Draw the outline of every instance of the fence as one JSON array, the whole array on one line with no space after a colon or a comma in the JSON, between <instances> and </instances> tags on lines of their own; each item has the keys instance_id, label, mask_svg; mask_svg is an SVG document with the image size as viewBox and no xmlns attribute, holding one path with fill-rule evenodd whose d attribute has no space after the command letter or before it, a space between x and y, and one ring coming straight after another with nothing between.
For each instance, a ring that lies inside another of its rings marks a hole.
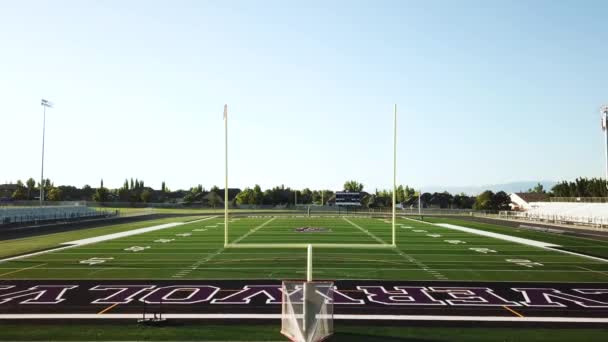
<instances>
[{"instance_id":1,"label":"fence","mask_svg":"<svg viewBox=\"0 0 608 342\"><path fill-rule=\"evenodd\" d=\"M105 210L100 210L77 205L73 206L55 206L33 207L22 206L0 207L0 226L31 224L42 224L63 221L69 221L94 218L99 218L115 216L118 214L117 211Z\"/></svg>"}]
</instances>

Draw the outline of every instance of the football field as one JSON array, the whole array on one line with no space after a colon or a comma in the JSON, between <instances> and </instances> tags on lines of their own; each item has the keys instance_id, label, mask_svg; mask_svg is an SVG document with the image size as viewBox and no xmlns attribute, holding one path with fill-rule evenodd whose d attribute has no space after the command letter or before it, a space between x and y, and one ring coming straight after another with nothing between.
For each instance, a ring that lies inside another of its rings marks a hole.
<instances>
[{"instance_id":1,"label":"football field","mask_svg":"<svg viewBox=\"0 0 608 342\"><path fill-rule=\"evenodd\" d=\"M300 217L290 216L230 217L229 225L229 248L224 247L224 217L214 216L186 223L153 227L120 236L106 236L63 244L56 249L0 263L0 280L65 279L136 280L184 279L210 280L219 279L304 279L306 271L306 248L279 248L281 244L313 244L313 275L315 279L338 280L408 280L554 282L608 282L608 263L602 259L571 254L542 241L509 239L508 235L495 237L483 235L483 231L452 224L451 219L434 219L432 223L405 217L397 217L396 247L390 247L392 232L390 219L379 217ZM592 248L607 249L608 242L572 238L574 246L578 242ZM248 248L247 244L267 244L278 245L271 248ZM357 244L359 248L332 246L335 244Z\"/></svg>"}]
</instances>

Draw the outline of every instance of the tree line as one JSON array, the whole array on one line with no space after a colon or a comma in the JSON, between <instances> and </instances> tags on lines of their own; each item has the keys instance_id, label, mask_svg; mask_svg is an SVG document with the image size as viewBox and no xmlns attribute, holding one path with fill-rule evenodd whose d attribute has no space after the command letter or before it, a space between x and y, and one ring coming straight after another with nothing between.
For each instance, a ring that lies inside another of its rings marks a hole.
<instances>
[{"instance_id":1,"label":"tree line","mask_svg":"<svg viewBox=\"0 0 608 342\"><path fill-rule=\"evenodd\" d=\"M45 201L76 201L81 200L103 202L155 203L180 203L186 205L201 205L213 207L223 205L224 190L214 185L209 191L199 184L187 190L170 190L163 180L160 191L146 186L143 180L130 178L125 180L122 186L116 189L109 189L105 187L102 179L97 189L85 184L81 189L74 186L57 186L49 179L44 179ZM493 210L509 210L510 196L503 191L495 192L488 190L476 196L470 196L463 193L453 194L447 192L422 193L407 185L399 185L395 192L396 201L402 208L417 207L419 202L426 208ZM257 185L243 189L229 189L230 204L255 206L262 205L324 205L333 203L335 196L334 191L327 189L312 189L306 188L298 190L282 185L263 190ZM581 177L571 181L563 181L555 185L550 191L546 191L540 183L527 192L543 193L550 197L607 197L608 193L605 180L597 178L590 179ZM393 190L376 189L372 192L365 191L364 184L354 180L347 180L343 186L343 191L360 192L362 206L370 208L384 208L392 206ZM14 191L8 194L4 193L2 199L25 200L37 200L41 184L30 178L23 183L20 179L14 186Z\"/></svg>"}]
</instances>

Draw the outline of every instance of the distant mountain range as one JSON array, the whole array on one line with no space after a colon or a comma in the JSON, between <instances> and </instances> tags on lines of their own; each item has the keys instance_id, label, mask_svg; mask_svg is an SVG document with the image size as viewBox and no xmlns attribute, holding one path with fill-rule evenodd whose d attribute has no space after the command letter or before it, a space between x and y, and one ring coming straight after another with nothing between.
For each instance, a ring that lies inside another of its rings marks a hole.
<instances>
[{"instance_id":1,"label":"distant mountain range","mask_svg":"<svg viewBox=\"0 0 608 342\"><path fill-rule=\"evenodd\" d=\"M470 195L476 195L484 191L489 190L494 191L492 192L504 191L508 193L519 192L525 192L529 189L535 187L538 183L542 184L545 190L549 191L558 182L552 181L519 181L517 182L513 182L501 184L494 184L474 186L428 186L422 189L423 192L440 192L447 191L452 194L464 193Z\"/></svg>"}]
</instances>

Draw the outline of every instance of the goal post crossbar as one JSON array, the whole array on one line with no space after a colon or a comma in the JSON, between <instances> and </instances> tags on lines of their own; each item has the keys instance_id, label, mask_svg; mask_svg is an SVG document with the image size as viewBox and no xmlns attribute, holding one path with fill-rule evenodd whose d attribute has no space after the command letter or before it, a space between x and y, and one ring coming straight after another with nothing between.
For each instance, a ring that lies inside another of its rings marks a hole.
<instances>
[{"instance_id":1,"label":"goal post crossbar","mask_svg":"<svg viewBox=\"0 0 608 342\"><path fill-rule=\"evenodd\" d=\"M255 249L260 248L280 248L293 249L308 248L309 244L314 248L338 248L353 249L358 248L365 249L388 248L396 248L396 246L391 244L375 244L371 243L367 244L356 244L322 243L314 243L310 244L306 243L238 243L236 244L230 243L226 245L225 244L225 248L251 248Z\"/></svg>"}]
</instances>

